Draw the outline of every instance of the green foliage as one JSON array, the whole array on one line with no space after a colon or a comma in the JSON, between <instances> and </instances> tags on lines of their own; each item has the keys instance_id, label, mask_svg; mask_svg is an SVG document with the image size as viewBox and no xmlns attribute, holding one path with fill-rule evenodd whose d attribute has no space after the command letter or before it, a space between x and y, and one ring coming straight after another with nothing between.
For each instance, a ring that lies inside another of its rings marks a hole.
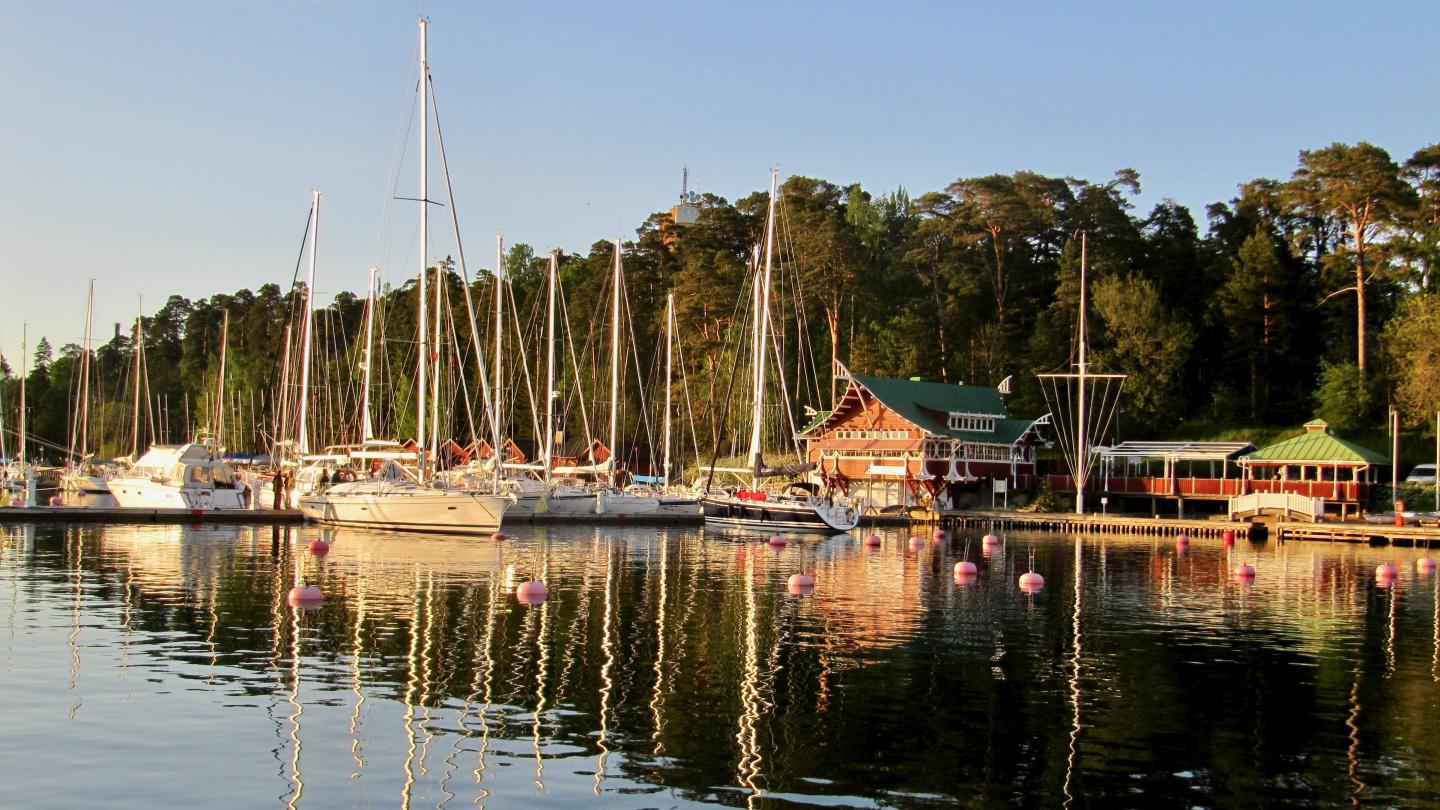
<instances>
[{"instance_id":1,"label":"green foliage","mask_svg":"<svg viewBox=\"0 0 1440 810\"><path fill-rule=\"evenodd\" d=\"M1319 385L1315 394L1315 415L1330 424L1333 429L1341 433L1361 430L1369 419L1369 399L1367 387L1358 367L1353 363L1325 364L1321 368Z\"/></svg>"},{"instance_id":2,"label":"green foliage","mask_svg":"<svg viewBox=\"0 0 1440 810\"><path fill-rule=\"evenodd\" d=\"M1290 178L1244 181L1233 200L1208 206L1205 230L1185 207L1164 199L1147 213L1133 208L1141 178L1128 168L1098 182L1026 171L957 178L940 191L872 193L857 184L794 176L781 184L772 315L786 391L797 408L832 406L831 358L860 373L992 385L1012 377L1011 411L1036 417L1048 409L1034 374L1069 368L1077 359L1082 233L1092 302L1091 343L1096 367L1130 374L1121 400L1125 439L1205 432L1267 436L1316 410L1342 432L1372 428L1384 403L1395 402L1412 425L1428 425L1440 398L1440 307L1430 297L1440 256L1440 145L1426 146L1399 165L1382 149L1364 142L1302 152ZM707 193L698 202L698 222L679 227L667 212L650 215L620 247L625 270L622 431L636 442L657 442L661 332L668 293L675 296L679 362L695 423L682 416L686 458L731 453L749 383L734 373L737 342L751 323L752 268L761 261L768 192L759 190L733 202ZM133 325L93 350L95 435L108 456L157 439L177 442L220 416L215 400L222 324L230 313L225 420L237 450L263 449L277 432L293 432L295 390L281 385L288 360L293 381L304 327L304 288L272 285L192 301L175 295L139 323L145 362L137 376ZM574 438L599 431L608 412L610 273L614 244L601 240L584 253L554 253L569 319L559 330L561 428ZM513 243L503 259L513 298L506 301L503 432L522 441L536 438L544 374L548 252ZM311 417L319 443L357 438L366 301L348 292L314 304ZM377 436L401 439L414 436L418 284L413 277L383 290L376 305L371 423ZM459 268L442 259L443 297L456 329L443 337L442 432L464 443L484 423L473 343L493 352L493 274L478 270L470 286L479 335L471 336ZM64 346L55 358L44 340L26 383L35 438L63 447L68 441L80 347ZM6 426L16 425L19 379L2 384ZM772 434L782 441L787 430L775 416Z\"/></svg>"}]
</instances>

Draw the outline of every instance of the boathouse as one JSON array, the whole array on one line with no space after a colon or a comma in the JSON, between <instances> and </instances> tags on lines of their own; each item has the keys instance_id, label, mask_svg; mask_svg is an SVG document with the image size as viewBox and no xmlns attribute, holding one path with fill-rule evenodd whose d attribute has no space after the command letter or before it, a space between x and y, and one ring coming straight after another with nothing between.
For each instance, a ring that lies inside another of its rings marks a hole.
<instances>
[{"instance_id":1,"label":"boathouse","mask_svg":"<svg viewBox=\"0 0 1440 810\"><path fill-rule=\"evenodd\" d=\"M800 436L806 443L807 460L817 466L810 474L812 482L845 491L848 495L866 498L874 509L930 504L942 509L989 504L999 481L1006 490L1030 489L1035 481L1036 448L1049 445L1037 430L1038 420L1012 418L997 388L889 378L850 376L843 395L833 410L817 414Z\"/></svg>"}]
</instances>

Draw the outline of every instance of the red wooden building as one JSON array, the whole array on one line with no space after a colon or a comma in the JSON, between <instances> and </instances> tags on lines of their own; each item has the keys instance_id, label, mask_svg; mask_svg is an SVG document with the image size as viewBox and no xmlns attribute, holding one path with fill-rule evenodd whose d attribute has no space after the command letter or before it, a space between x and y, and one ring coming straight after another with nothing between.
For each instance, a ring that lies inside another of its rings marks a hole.
<instances>
[{"instance_id":1,"label":"red wooden building","mask_svg":"<svg viewBox=\"0 0 1440 810\"><path fill-rule=\"evenodd\" d=\"M912 380L848 376L846 390L834 410L819 414L800 436L806 441L807 460L818 465L810 475L815 482L843 489L849 495L866 498L873 508L931 505L943 509L969 505L989 505L994 482L1004 480L1009 489L1029 489L1035 482L1036 447L1048 444L1037 430L1037 420L1012 418L998 389Z\"/></svg>"}]
</instances>

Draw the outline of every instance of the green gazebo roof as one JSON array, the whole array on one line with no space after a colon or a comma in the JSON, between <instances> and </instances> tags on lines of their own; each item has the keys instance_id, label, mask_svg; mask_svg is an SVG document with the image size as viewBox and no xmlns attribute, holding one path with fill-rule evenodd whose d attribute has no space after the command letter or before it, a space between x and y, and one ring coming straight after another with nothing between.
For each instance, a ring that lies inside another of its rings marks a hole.
<instances>
[{"instance_id":1,"label":"green gazebo roof","mask_svg":"<svg viewBox=\"0 0 1440 810\"><path fill-rule=\"evenodd\" d=\"M1388 465L1391 460L1384 455L1331 434L1327 423L1318 419L1307 423L1303 434L1260 449L1244 457L1243 462L1305 463L1316 464L1340 463L1357 464L1362 463Z\"/></svg>"}]
</instances>

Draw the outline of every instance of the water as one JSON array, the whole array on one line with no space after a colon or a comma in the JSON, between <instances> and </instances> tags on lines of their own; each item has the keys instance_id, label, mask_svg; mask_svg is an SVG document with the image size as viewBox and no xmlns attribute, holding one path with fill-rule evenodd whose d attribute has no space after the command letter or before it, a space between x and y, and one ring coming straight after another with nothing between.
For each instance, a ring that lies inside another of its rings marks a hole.
<instances>
[{"instance_id":1,"label":"water","mask_svg":"<svg viewBox=\"0 0 1440 810\"><path fill-rule=\"evenodd\" d=\"M1417 551L1320 544L1242 545L1229 554L1215 541L1194 541L1185 556L1165 541L1013 534L986 560L977 536L912 550L897 530L873 553L848 536L793 542L784 550L695 528L519 527L505 543L394 533L219 526L0 527L1 696L0 804L11 806L571 807L664 808L710 803L771 808L809 804L834 807L1031 806L1116 807L1440 806L1440 621L1436 579L1415 574ZM315 612L287 608L284 595L299 578L323 587L327 599ZM518 604L513 585L535 576L551 585L541 607ZM956 585L949 572L968 542L981 574L972 585ZM1033 555L1048 587L1029 597L1014 585ZM819 581L812 596L789 596L784 580L804 568ZM1399 561L1398 588L1376 588L1372 568L1383 560ZM1253 585L1237 585L1224 572L1243 559L1259 569ZM304 544L323 535L334 544L328 558L309 557Z\"/></svg>"}]
</instances>

